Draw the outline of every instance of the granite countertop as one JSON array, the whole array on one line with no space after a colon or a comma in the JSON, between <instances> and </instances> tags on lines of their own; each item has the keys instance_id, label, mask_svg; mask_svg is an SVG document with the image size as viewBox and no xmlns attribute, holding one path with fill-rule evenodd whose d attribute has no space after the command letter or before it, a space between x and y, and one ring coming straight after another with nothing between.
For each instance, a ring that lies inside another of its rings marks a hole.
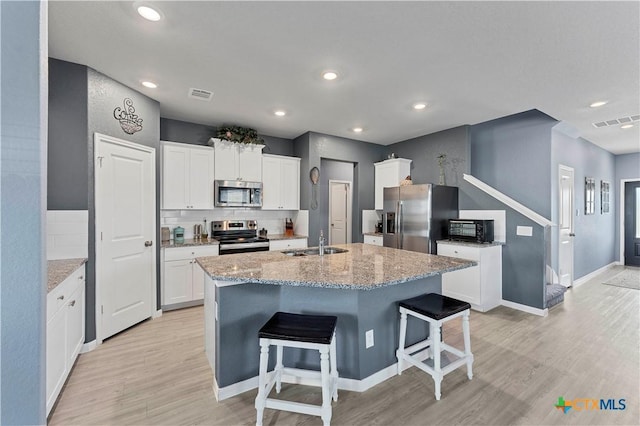
<instances>
[{"instance_id":1,"label":"granite countertop","mask_svg":"<svg viewBox=\"0 0 640 426\"><path fill-rule=\"evenodd\" d=\"M371 236L382 237L383 235L383 233L375 232L366 232L362 235Z\"/></svg>"},{"instance_id":2,"label":"granite countertop","mask_svg":"<svg viewBox=\"0 0 640 426\"><path fill-rule=\"evenodd\" d=\"M332 245L332 247L346 248L349 252L320 256L316 255L295 257L286 255L279 251L244 253L214 257L201 257L196 259L211 278L224 281L262 283L268 284L366 290L407 282L477 265L477 262L358 243L355 244Z\"/></svg>"},{"instance_id":3,"label":"granite countertop","mask_svg":"<svg viewBox=\"0 0 640 426\"><path fill-rule=\"evenodd\" d=\"M452 245L465 246L479 248L484 248L496 246L502 246L506 244L504 242L496 241L489 243L482 243L472 242L460 241L450 240L439 240L435 242L438 244Z\"/></svg>"},{"instance_id":4,"label":"granite countertop","mask_svg":"<svg viewBox=\"0 0 640 426\"><path fill-rule=\"evenodd\" d=\"M268 234L267 237L270 240L277 240L298 239L306 239L309 238L305 235L294 234L293 236L288 236L284 234Z\"/></svg>"},{"instance_id":5,"label":"granite countertop","mask_svg":"<svg viewBox=\"0 0 640 426\"><path fill-rule=\"evenodd\" d=\"M87 259L85 258L71 258L73 259L50 260L48 262L48 269L47 273L48 277L47 288L47 292L50 292L67 278L75 271L86 263Z\"/></svg>"},{"instance_id":6,"label":"granite countertop","mask_svg":"<svg viewBox=\"0 0 640 426\"><path fill-rule=\"evenodd\" d=\"M212 238L206 240L184 239L184 243L178 244L174 243L174 240L167 241L161 242L161 248L170 248L185 247L194 246L215 245L219 245L219 241Z\"/></svg>"}]
</instances>

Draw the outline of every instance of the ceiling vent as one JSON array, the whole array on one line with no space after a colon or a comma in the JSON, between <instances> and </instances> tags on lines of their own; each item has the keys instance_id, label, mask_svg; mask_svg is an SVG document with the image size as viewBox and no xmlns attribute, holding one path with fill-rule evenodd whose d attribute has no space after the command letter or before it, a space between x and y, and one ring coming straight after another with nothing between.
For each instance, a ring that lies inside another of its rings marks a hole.
<instances>
[{"instance_id":1,"label":"ceiling vent","mask_svg":"<svg viewBox=\"0 0 640 426\"><path fill-rule=\"evenodd\" d=\"M202 89L192 88L190 88L188 92L188 97L204 101L211 101L213 94L213 92Z\"/></svg>"},{"instance_id":2,"label":"ceiling vent","mask_svg":"<svg viewBox=\"0 0 640 426\"><path fill-rule=\"evenodd\" d=\"M599 122L592 123L593 127L600 128L619 125L633 122L640 121L640 115L629 116L623 117L616 119Z\"/></svg>"}]
</instances>

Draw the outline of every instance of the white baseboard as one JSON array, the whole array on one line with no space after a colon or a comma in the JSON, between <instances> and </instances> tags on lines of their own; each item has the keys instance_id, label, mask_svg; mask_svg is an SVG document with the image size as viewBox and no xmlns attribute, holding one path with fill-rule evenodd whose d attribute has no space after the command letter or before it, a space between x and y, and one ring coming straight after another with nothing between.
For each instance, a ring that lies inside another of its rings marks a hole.
<instances>
[{"instance_id":1,"label":"white baseboard","mask_svg":"<svg viewBox=\"0 0 640 426\"><path fill-rule=\"evenodd\" d=\"M154 319L162 316L163 312L161 309L159 310L157 310L152 317L153 319L154 317Z\"/></svg>"},{"instance_id":2,"label":"white baseboard","mask_svg":"<svg viewBox=\"0 0 640 426\"><path fill-rule=\"evenodd\" d=\"M345 378L338 378L338 389L347 391L364 392L378 384L397 375L397 362L361 380ZM256 376L240 382L219 389L216 379L213 380L213 388L217 401L221 401L228 398L235 396L253 389L257 389L258 385L258 377ZM308 385L315 384L312 379L298 377L287 375L283 375L282 380L285 383ZM404 370L414 367L406 362Z\"/></svg>"},{"instance_id":3,"label":"white baseboard","mask_svg":"<svg viewBox=\"0 0 640 426\"><path fill-rule=\"evenodd\" d=\"M521 304L509 301L503 300L501 301L501 305L507 307L525 312L544 317L548 315L548 308L542 309L536 308Z\"/></svg>"},{"instance_id":4,"label":"white baseboard","mask_svg":"<svg viewBox=\"0 0 640 426\"><path fill-rule=\"evenodd\" d=\"M574 280L573 284L573 288L575 288L581 285L594 278L601 273L608 269L612 267L621 264L617 261L615 261L598 269L576 280Z\"/></svg>"},{"instance_id":5,"label":"white baseboard","mask_svg":"<svg viewBox=\"0 0 640 426\"><path fill-rule=\"evenodd\" d=\"M96 340L92 340L94 341L88 342L83 344L79 352L81 354L89 352L97 348L97 344Z\"/></svg>"}]
</instances>

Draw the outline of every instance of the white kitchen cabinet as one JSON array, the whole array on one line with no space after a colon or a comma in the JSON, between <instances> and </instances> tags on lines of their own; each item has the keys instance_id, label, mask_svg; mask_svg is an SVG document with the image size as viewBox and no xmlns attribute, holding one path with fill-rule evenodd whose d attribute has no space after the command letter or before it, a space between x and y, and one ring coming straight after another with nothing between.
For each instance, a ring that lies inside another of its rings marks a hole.
<instances>
[{"instance_id":1,"label":"white kitchen cabinet","mask_svg":"<svg viewBox=\"0 0 640 426\"><path fill-rule=\"evenodd\" d=\"M394 159L389 159L378 163L374 163L375 171L375 210L383 210L383 188L388 187L395 187L399 186L401 181L405 179L410 173L411 160L407 159L398 158Z\"/></svg>"},{"instance_id":2,"label":"white kitchen cabinet","mask_svg":"<svg viewBox=\"0 0 640 426\"><path fill-rule=\"evenodd\" d=\"M169 310L178 308L189 305L178 305L185 304L194 305L190 302L201 301L204 297L204 282L205 278L203 269L197 263L195 258L199 257L214 256L219 255L219 246L217 245L196 246L188 247L175 247L163 249L162 304L163 310Z\"/></svg>"},{"instance_id":3,"label":"white kitchen cabinet","mask_svg":"<svg viewBox=\"0 0 640 426\"><path fill-rule=\"evenodd\" d=\"M46 411L48 415L53 407L84 342L85 322L84 323L85 311L84 297L85 287L85 269L83 265L51 291L47 295L46 355Z\"/></svg>"},{"instance_id":4,"label":"white kitchen cabinet","mask_svg":"<svg viewBox=\"0 0 640 426\"><path fill-rule=\"evenodd\" d=\"M269 241L269 251L276 251L292 249L300 249L307 248L307 238L290 238L292 239L272 240Z\"/></svg>"},{"instance_id":5,"label":"white kitchen cabinet","mask_svg":"<svg viewBox=\"0 0 640 426\"><path fill-rule=\"evenodd\" d=\"M262 159L263 204L261 210L299 210L300 188L300 159L295 157L291 157L263 154Z\"/></svg>"},{"instance_id":6,"label":"white kitchen cabinet","mask_svg":"<svg viewBox=\"0 0 640 426\"><path fill-rule=\"evenodd\" d=\"M262 179L262 150L265 145L233 143L214 138L215 160L215 180L240 180L254 182L260 182Z\"/></svg>"},{"instance_id":7,"label":"white kitchen cabinet","mask_svg":"<svg viewBox=\"0 0 640 426\"><path fill-rule=\"evenodd\" d=\"M502 297L502 245L463 244L439 243L437 250L438 255L477 261L478 265L473 267L446 273L442 277L442 294L451 297L468 302L474 310L485 312L500 305Z\"/></svg>"},{"instance_id":8,"label":"white kitchen cabinet","mask_svg":"<svg viewBox=\"0 0 640 426\"><path fill-rule=\"evenodd\" d=\"M213 209L214 205L214 154L213 148L209 147L175 143L163 141L162 148L163 152L162 185L162 208L179 210L188 209Z\"/></svg>"},{"instance_id":9,"label":"white kitchen cabinet","mask_svg":"<svg viewBox=\"0 0 640 426\"><path fill-rule=\"evenodd\" d=\"M379 246L383 246L383 237L381 236L375 235L364 235L364 243Z\"/></svg>"}]
</instances>

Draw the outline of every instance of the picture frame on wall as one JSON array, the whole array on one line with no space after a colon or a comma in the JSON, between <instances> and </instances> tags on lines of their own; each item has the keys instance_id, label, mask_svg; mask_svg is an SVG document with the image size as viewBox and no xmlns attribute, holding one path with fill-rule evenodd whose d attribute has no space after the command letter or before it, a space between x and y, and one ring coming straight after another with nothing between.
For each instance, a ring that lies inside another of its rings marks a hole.
<instances>
[{"instance_id":1,"label":"picture frame on wall","mask_svg":"<svg viewBox=\"0 0 640 426\"><path fill-rule=\"evenodd\" d=\"M601 214L605 214L610 212L610 182L602 180L601 183Z\"/></svg>"},{"instance_id":2,"label":"picture frame on wall","mask_svg":"<svg viewBox=\"0 0 640 426\"><path fill-rule=\"evenodd\" d=\"M595 214L595 178L591 177L585 177L585 215L591 215Z\"/></svg>"}]
</instances>

